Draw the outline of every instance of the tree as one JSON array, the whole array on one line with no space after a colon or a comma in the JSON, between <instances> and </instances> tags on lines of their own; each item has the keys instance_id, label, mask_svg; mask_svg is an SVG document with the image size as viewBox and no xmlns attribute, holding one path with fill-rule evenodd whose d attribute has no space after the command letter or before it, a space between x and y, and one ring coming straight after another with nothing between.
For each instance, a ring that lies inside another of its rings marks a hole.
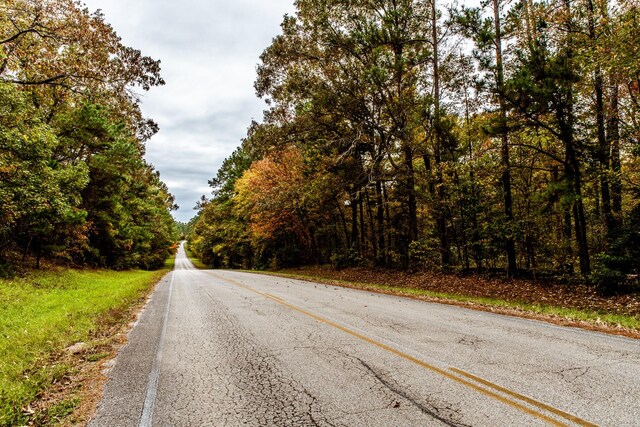
<instances>
[{"instance_id":1,"label":"tree","mask_svg":"<svg viewBox=\"0 0 640 427\"><path fill-rule=\"evenodd\" d=\"M144 143L158 129L151 120L142 118L136 88L146 90L163 83L158 62L125 45L99 13L91 14L78 2L71 0L8 0L0 6L0 95L3 111L0 127L0 199L1 233L0 258L6 263L34 254L38 265L42 256L69 263L92 263L117 268L139 266L151 269L165 261L173 235L173 221L169 213L173 206L173 199L157 174L143 159Z\"/></svg>"},{"instance_id":2,"label":"tree","mask_svg":"<svg viewBox=\"0 0 640 427\"><path fill-rule=\"evenodd\" d=\"M490 130L492 134L499 136L501 145L501 158L503 202L505 225L505 234L504 241L507 260L507 275L512 276L517 270L514 230L513 198L511 186L510 147L509 142L507 114L507 102L505 98L505 78L503 48L502 4L501 0L492 0L493 16L483 18L481 9L471 9L463 7L461 12L455 14L454 19L462 33L473 40L476 48L475 52L483 69L489 72L492 77L492 92L498 108L497 120ZM494 60L490 59L493 54Z\"/></svg>"},{"instance_id":3,"label":"tree","mask_svg":"<svg viewBox=\"0 0 640 427\"><path fill-rule=\"evenodd\" d=\"M216 179L212 180L214 199L204 201L193 237L199 251L222 265L241 262L259 267L331 262L334 266L371 265L417 269L501 269L513 274L547 275L573 279L578 265L581 279L597 281L590 271L616 270L621 278L634 269L628 247L635 235L629 228L638 192L638 56L633 43L637 40L638 7L634 2L597 0L521 1L512 4L491 0L481 8L443 11L437 1L330 1L300 0L295 15L284 17L282 32L262 54L255 87L268 106L263 123L253 123L241 149L226 160ZM475 46L472 58L459 52L465 37ZM226 250L234 254L234 261L223 257Z\"/></svg>"}]
</instances>

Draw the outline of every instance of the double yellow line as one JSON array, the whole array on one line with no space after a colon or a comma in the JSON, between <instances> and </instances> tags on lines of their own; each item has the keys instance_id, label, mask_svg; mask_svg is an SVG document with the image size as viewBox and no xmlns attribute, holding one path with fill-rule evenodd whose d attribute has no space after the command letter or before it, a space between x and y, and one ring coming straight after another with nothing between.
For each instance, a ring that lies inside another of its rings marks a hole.
<instances>
[{"instance_id":1,"label":"double yellow line","mask_svg":"<svg viewBox=\"0 0 640 427\"><path fill-rule=\"evenodd\" d=\"M348 328L291 304L278 297L252 288L232 279L215 275L220 279L264 297L325 324L331 326L359 339L393 354L460 384L464 385L482 394L544 421L553 426L570 427L571 425L545 414L541 410L583 427L597 427L597 425L538 401L505 388L459 369L451 367L447 370L434 366L390 346L370 338ZM525 403L533 407L525 406Z\"/></svg>"}]
</instances>

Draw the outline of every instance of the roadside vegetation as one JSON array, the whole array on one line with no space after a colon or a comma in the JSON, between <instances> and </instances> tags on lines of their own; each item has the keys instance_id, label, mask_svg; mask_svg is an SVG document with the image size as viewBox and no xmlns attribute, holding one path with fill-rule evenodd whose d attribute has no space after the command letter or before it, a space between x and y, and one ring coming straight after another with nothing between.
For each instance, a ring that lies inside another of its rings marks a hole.
<instances>
[{"instance_id":1,"label":"roadside vegetation","mask_svg":"<svg viewBox=\"0 0 640 427\"><path fill-rule=\"evenodd\" d=\"M90 393L76 379L80 375L78 364L84 362L98 362L113 355L114 330L132 320L132 307L141 303L153 286L169 270L165 268L157 271L59 270L32 272L23 277L0 279L0 426L56 424L77 409L82 402L85 394ZM62 385L60 396L50 396L53 390Z\"/></svg>"},{"instance_id":2,"label":"roadside vegetation","mask_svg":"<svg viewBox=\"0 0 640 427\"><path fill-rule=\"evenodd\" d=\"M95 362L110 355L120 324L129 320L131 310L172 264L164 261L173 254L181 229L171 216L175 201L153 166L144 160L145 142L159 130L157 124L141 114L140 93L165 83L160 74L160 62L124 44L100 12L92 13L77 0L5 0L0 7L0 425L53 424L84 403L76 376L82 376L78 362ZM51 394L58 390L63 400Z\"/></svg>"},{"instance_id":3,"label":"roadside vegetation","mask_svg":"<svg viewBox=\"0 0 640 427\"><path fill-rule=\"evenodd\" d=\"M630 47L640 45L640 7L635 0L597 0L561 2L551 0L485 1L480 9L460 7L455 2L423 0L379 1L296 1L296 12L282 21L282 32L262 54L255 87L268 106L262 123L252 123L244 143L226 160L211 182L214 197L202 200L190 234L191 250L207 265L226 268L269 269L329 264L335 269L358 267L484 275L489 274L591 285L602 295L626 292L637 281L640 268L640 51Z\"/></svg>"},{"instance_id":4,"label":"roadside vegetation","mask_svg":"<svg viewBox=\"0 0 640 427\"><path fill-rule=\"evenodd\" d=\"M198 259L189 249L185 248L185 252L187 253L187 258L192 262L195 267L201 270L206 270L210 268L210 267Z\"/></svg>"},{"instance_id":5,"label":"roadside vegetation","mask_svg":"<svg viewBox=\"0 0 640 427\"><path fill-rule=\"evenodd\" d=\"M188 243L185 246L185 250L186 254L189 259L194 265L196 268L201 269L209 269L210 267L203 263L200 259L196 257L190 249Z\"/></svg>"},{"instance_id":6,"label":"roadside vegetation","mask_svg":"<svg viewBox=\"0 0 640 427\"><path fill-rule=\"evenodd\" d=\"M139 93L163 84L159 62L130 47L125 46L101 13L91 13L75 0L4 0L0 8L0 277L10 277L20 268L39 267L44 261L58 264L118 269L136 268L153 269L161 267L178 232L170 213L175 207L173 198L157 172L144 158L145 142L158 131L158 125L141 115Z\"/></svg>"}]
</instances>

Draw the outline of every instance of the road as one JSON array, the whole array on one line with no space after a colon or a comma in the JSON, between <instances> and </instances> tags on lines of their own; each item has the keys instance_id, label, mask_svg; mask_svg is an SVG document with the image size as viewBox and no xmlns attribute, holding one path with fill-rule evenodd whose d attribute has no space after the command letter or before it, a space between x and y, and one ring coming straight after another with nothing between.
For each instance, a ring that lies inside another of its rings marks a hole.
<instances>
[{"instance_id":1,"label":"road","mask_svg":"<svg viewBox=\"0 0 640 427\"><path fill-rule=\"evenodd\" d=\"M176 258L176 269L159 284L112 367L100 406L90 426L452 426L640 426L640 341L516 318L380 294L249 273L195 269L181 247Z\"/></svg>"}]
</instances>

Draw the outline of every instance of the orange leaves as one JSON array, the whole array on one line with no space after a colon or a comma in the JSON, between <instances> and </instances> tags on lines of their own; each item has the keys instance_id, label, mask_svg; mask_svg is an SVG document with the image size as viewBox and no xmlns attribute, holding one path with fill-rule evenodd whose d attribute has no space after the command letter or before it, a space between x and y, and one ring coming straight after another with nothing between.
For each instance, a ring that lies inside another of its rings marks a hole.
<instances>
[{"instance_id":1,"label":"orange leaves","mask_svg":"<svg viewBox=\"0 0 640 427\"><path fill-rule=\"evenodd\" d=\"M248 217L252 232L256 237L267 239L274 238L278 233L285 232L293 233L304 241L308 240L308 233L305 226L305 217L306 209L303 205L305 182L303 173L304 167L302 155L297 149L291 147L279 153L278 157L268 156L261 160L253 163L236 184L236 193L235 202L238 215Z\"/></svg>"}]
</instances>

